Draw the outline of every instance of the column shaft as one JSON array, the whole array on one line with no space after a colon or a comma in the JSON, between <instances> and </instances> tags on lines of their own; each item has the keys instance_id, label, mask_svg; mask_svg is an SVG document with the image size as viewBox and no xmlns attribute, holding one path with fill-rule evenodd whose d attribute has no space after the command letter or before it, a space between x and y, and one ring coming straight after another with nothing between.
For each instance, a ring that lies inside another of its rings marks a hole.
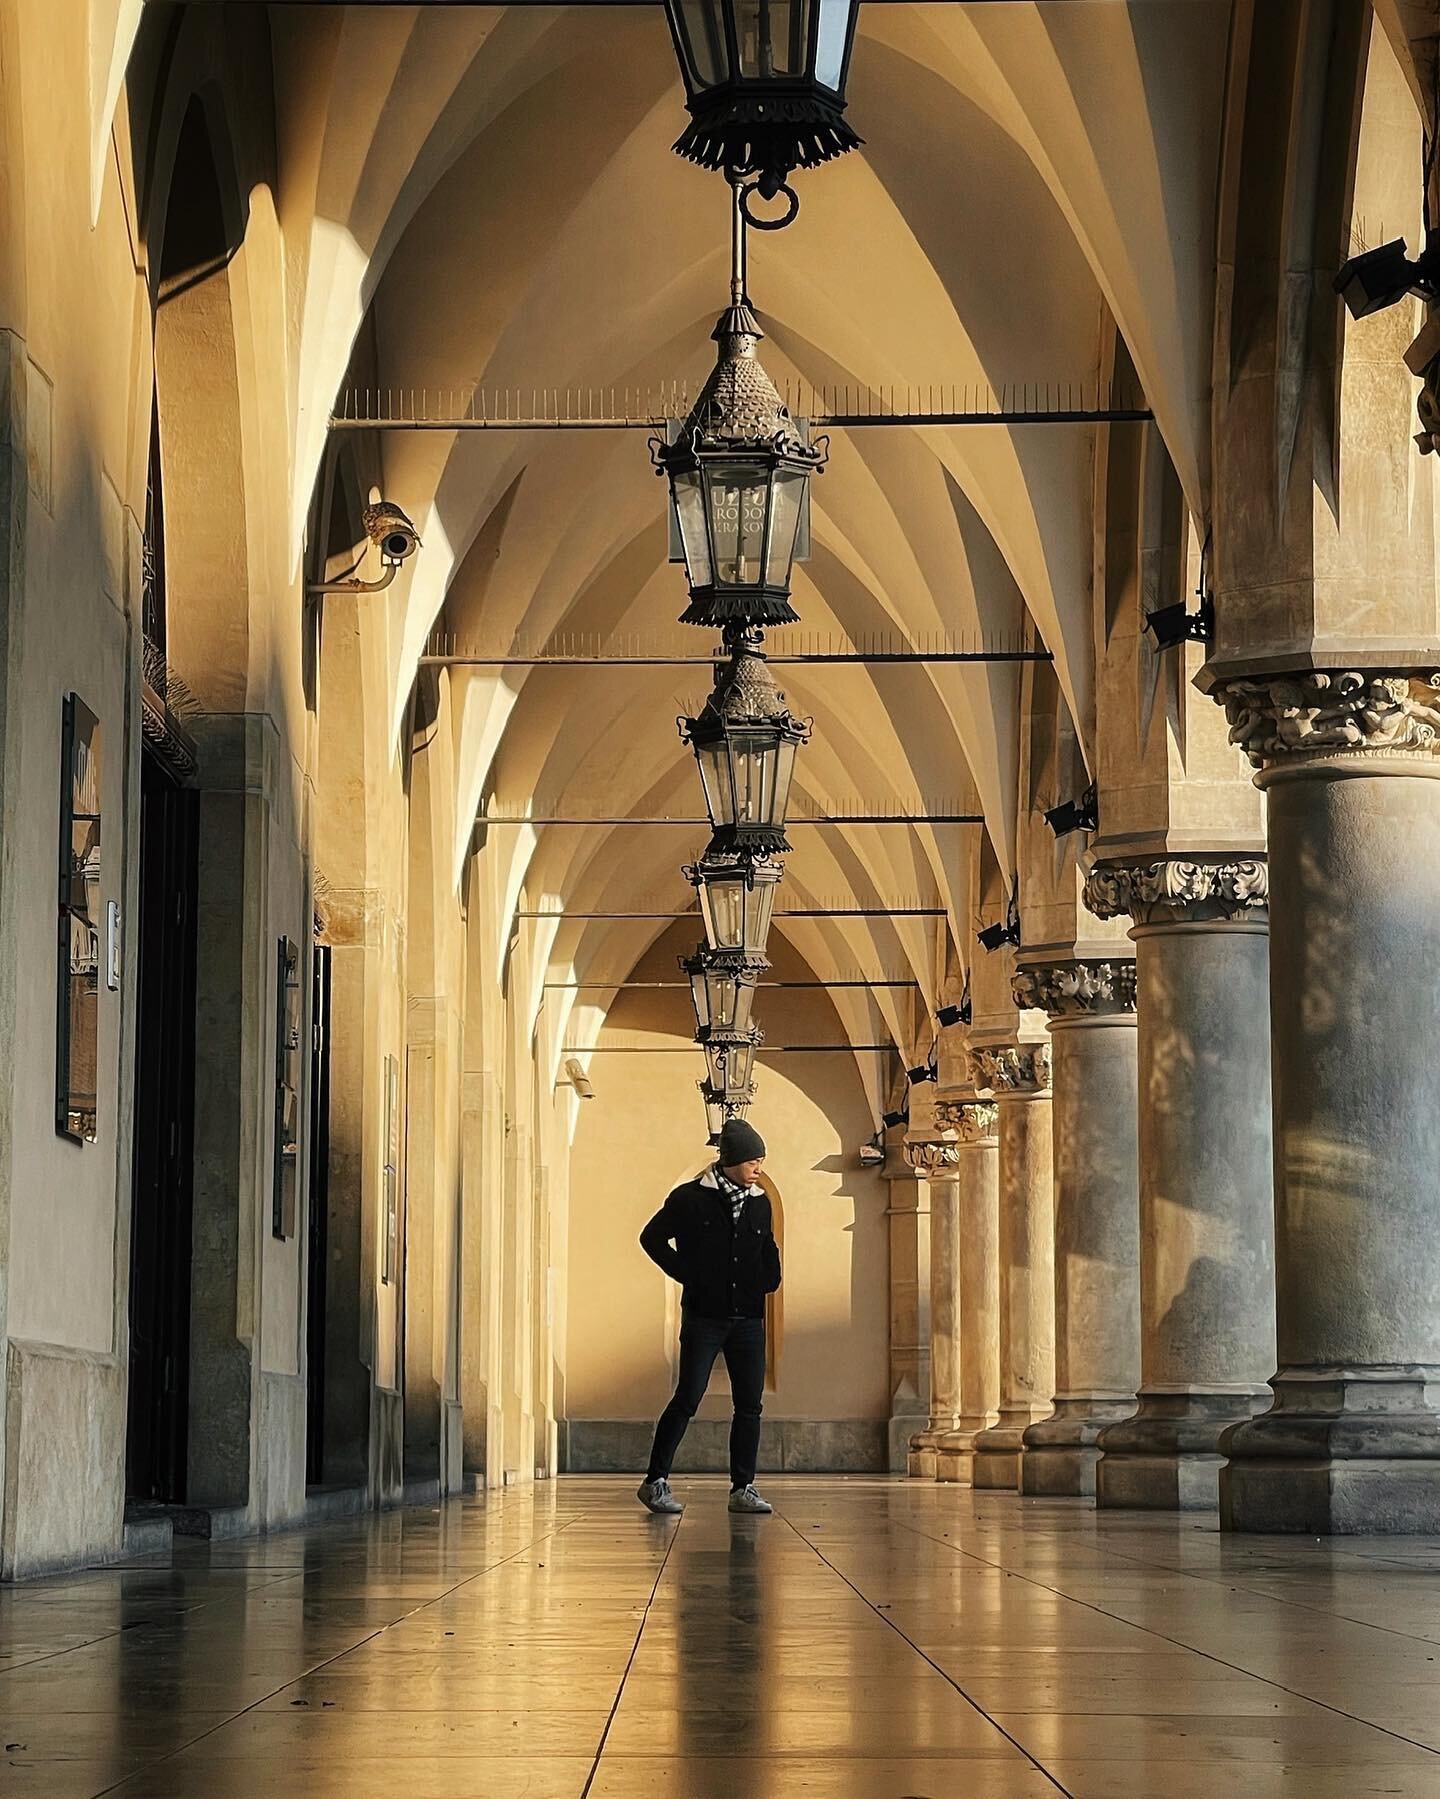
<instances>
[{"instance_id":1,"label":"column shaft","mask_svg":"<svg viewBox=\"0 0 1440 1799\"><path fill-rule=\"evenodd\" d=\"M929 1318L930 1367L930 1410L926 1428L912 1437L907 1472L918 1478L934 1478L936 1471L935 1450L940 1435L956 1428L958 1412L959 1354L958 1251L958 1182L953 1174L932 1170L924 1184L929 1196L930 1240L930 1295Z\"/></svg>"},{"instance_id":2,"label":"column shaft","mask_svg":"<svg viewBox=\"0 0 1440 1799\"><path fill-rule=\"evenodd\" d=\"M981 1488L1018 1488L1022 1437L1027 1426L1046 1413L1054 1381L1053 1159L1048 1045L1034 1045L971 1053L976 1085L991 1089L999 1110L999 1308L1001 1389L998 1421L974 1437L973 1484Z\"/></svg>"},{"instance_id":3,"label":"column shaft","mask_svg":"<svg viewBox=\"0 0 1440 1799\"><path fill-rule=\"evenodd\" d=\"M1086 900L1102 916L1126 910L1134 915L1139 995L1142 1372L1137 1416L1105 1429L1097 1478L1097 1504L1165 1509L1214 1507L1218 1502L1221 1432L1254 1414L1274 1365L1273 1206L1271 1151L1265 864L1254 859L1223 862L1168 861L1143 867L1095 871Z\"/></svg>"},{"instance_id":4,"label":"column shaft","mask_svg":"<svg viewBox=\"0 0 1440 1799\"><path fill-rule=\"evenodd\" d=\"M1440 1034L1440 903L1433 873L1440 864L1440 771L1434 677L1375 675L1367 671L1234 683L1224 694L1236 736L1260 764L1269 802L1278 1369L1272 1410L1227 1432L1228 1465L1221 1477L1222 1525L1246 1531L1440 1531L1440 1241L1440 1067L1430 1049Z\"/></svg>"},{"instance_id":5,"label":"column shaft","mask_svg":"<svg viewBox=\"0 0 1440 1799\"><path fill-rule=\"evenodd\" d=\"M1000 1298L999 1281L1000 1181L997 1107L966 1107L967 1112L984 1115L985 1133L961 1148L958 1176L958 1240L960 1329L958 1418L954 1429L946 1432L935 1445L937 1480L972 1486L976 1436L997 1422L1000 1397Z\"/></svg>"}]
</instances>

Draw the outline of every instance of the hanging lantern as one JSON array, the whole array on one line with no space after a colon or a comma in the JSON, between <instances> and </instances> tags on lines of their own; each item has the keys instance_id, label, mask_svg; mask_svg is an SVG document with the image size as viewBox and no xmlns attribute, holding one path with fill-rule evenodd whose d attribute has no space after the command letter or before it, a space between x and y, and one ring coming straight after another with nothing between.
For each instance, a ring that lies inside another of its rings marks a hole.
<instances>
[{"instance_id":1,"label":"hanging lantern","mask_svg":"<svg viewBox=\"0 0 1440 1799\"><path fill-rule=\"evenodd\" d=\"M743 1032L711 1030L703 1044L707 1065L708 1086L732 1103L739 1103L751 1092L755 1053L763 1040L763 1032L755 1025Z\"/></svg>"},{"instance_id":2,"label":"hanging lantern","mask_svg":"<svg viewBox=\"0 0 1440 1799\"><path fill-rule=\"evenodd\" d=\"M793 717L765 662L758 630L748 629L736 643L731 661L720 668L714 688L697 717L679 719L681 738L693 749L700 772L706 807L714 831L713 848L749 847L766 853L789 849L784 830L797 749L809 736L810 722Z\"/></svg>"},{"instance_id":3,"label":"hanging lantern","mask_svg":"<svg viewBox=\"0 0 1440 1799\"><path fill-rule=\"evenodd\" d=\"M794 168L815 166L855 148L862 142L844 118L845 88L860 0L666 0L666 10L684 80L692 122L673 147L677 153L705 167L758 177L763 193L774 195Z\"/></svg>"},{"instance_id":4,"label":"hanging lantern","mask_svg":"<svg viewBox=\"0 0 1440 1799\"><path fill-rule=\"evenodd\" d=\"M680 959L679 965L690 981L697 1025L697 1040L704 1042L710 1032L743 1032L749 1029L754 995L759 976L769 966L764 958L702 949L692 956Z\"/></svg>"},{"instance_id":5,"label":"hanging lantern","mask_svg":"<svg viewBox=\"0 0 1440 1799\"><path fill-rule=\"evenodd\" d=\"M728 853L707 854L699 863L685 867L685 876L697 889L709 949L763 958L782 866L776 859L742 850Z\"/></svg>"},{"instance_id":6,"label":"hanging lantern","mask_svg":"<svg viewBox=\"0 0 1440 1799\"><path fill-rule=\"evenodd\" d=\"M732 1117L743 1117L754 1097L753 1086L742 1099L728 1099L724 1093L714 1088L706 1081L697 1082L706 1112L708 1138L712 1145L718 1143L719 1136L725 1122Z\"/></svg>"},{"instance_id":7,"label":"hanging lantern","mask_svg":"<svg viewBox=\"0 0 1440 1799\"><path fill-rule=\"evenodd\" d=\"M680 622L721 627L730 621L761 626L797 621L788 596L810 474L825 465L826 444L810 445L756 357L756 347L763 334L748 301L741 299L723 313L712 335L721 346L717 364L673 444L653 438L650 451L657 471L667 476L691 598Z\"/></svg>"}]
</instances>

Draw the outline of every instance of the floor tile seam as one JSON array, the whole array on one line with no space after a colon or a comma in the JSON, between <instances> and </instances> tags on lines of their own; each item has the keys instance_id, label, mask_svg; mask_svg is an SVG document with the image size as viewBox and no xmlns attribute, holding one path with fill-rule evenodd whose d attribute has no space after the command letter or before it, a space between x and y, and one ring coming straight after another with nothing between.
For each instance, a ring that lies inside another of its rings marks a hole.
<instances>
[{"instance_id":1,"label":"floor tile seam","mask_svg":"<svg viewBox=\"0 0 1440 1799\"><path fill-rule=\"evenodd\" d=\"M1120 1550L1111 1550L1111 1554L1140 1568L1157 1569L1182 1579L1198 1581L1204 1585L1243 1592L1275 1604L1288 1606L1328 1620L1342 1622L1396 1636L1408 1642L1436 1644L1436 1639L1415 1636L1411 1633L1354 1617L1345 1612L1336 1611L1254 1587L1239 1584L1232 1587L1221 1575L1199 1573L1173 1567L1164 1563L1153 1563Z\"/></svg>"},{"instance_id":2,"label":"floor tile seam","mask_svg":"<svg viewBox=\"0 0 1440 1799\"><path fill-rule=\"evenodd\" d=\"M644 1610L638 1624L629 1656L621 1672L615 1695L600 1736L590 1768L579 1798L588 1799L598 1774L610 1733L621 1704L630 1673L637 1657L650 1611L668 1566L683 1524L683 1513L671 1531Z\"/></svg>"},{"instance_id":3,"label":"floor tile seam","mask_svg":"<svg viewBox=\"0 0 1440 1799\"><path fill-rule=\"evenodd\" d=\"M298 1682L315 1674L380 1636L404 1618L379 1627L337 1654L325 1657L281 1683L249 1704L231 1713L220 1723L198 1733L166 1754L144 1764L103 1789L96 1799L120 1790L131 1782L172 1760L209 1736L235 1722ZM517 1559L540 1542L548 1541L570 1527L578 1518L528 1542L508 1556L461 1582L449 1591L455 1591L472 1580L483 1578L495 1568ZM404 1617L412 1616L437 1601L432 1598Z\"/></svg>"},{"instance_id":4,"label":"floor tile seam","mask_svg":"<svg viewBox=\"0 0 1440 1799\"><path fill-rule=\"evenodd\" d=\"M1435 1755L1440 1755L1432 1746L1418 1741L1386 1726L1357 1716L1341 1707L1322 1700L1229 1661L1212 1651L1200 1648L1147 1626L1134 1624L1131 1620L1120 1619L1089 1601L1072 1597L1027 1575L1005 1570L1010 1576L1041 1588L1110 1620L1127 1624L1160 1641L1199 1655L1221 1667L1228 1668L1248 1678L1305 1701L1337 1716ZM992 1567L1001 1566L956 1545L947 1538L929 1537L931 1541L940 1542L957 1553ZM930 1535L913 1526L901 1524L901 1528L911 1530L922 1537Z\"/></svg>"},{"instance_id":5,"label":"floor tile seam","mask_svg":"<svg viewBox=\"0 0 1440 1799\"><path fill-rule=\"evenodd\" d=\"M915 1643L895 1621L879 1609L853 1581L808 1537L793 1522L787 1515L782 1512L776 1515L812 1552L827 1567L866 1604L875 1616L905 1642L918 1657L936 1672L959 1694L961 1698L1060 1792L1068 1799L1074 1798L1055 1776L984 1708L976 1703L960 1684L946 1670Z\"/></svg>"}]
</instances>

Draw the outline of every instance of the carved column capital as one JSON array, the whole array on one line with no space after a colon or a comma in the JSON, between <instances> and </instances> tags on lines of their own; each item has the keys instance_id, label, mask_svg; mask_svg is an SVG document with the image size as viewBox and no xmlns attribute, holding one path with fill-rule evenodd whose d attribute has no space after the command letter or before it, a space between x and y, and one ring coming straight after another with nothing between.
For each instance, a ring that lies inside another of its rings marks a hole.
<instances>
[{"instance_id":1,"label":"carved column capital","mask_svg":"<svg viewBox=\"0 0 1440 1799\"><path fill-rule=\"evenodd\" d=\"M968 1050L969 1071L975 1088L999 1098L1048 1094L1052 1086L1051 1049L1048 1043L974 1047Z\"/></svg>"},{"instance_id":2,"label":"carved column capital","mask_svg":"<svg viewBox=\"0 0 1440 1799\"><path fill-rule=\"evenodd\" d=\"M960 1146L971 1145L995 1139L998 1126L998 1110L993 1101L968 1100L960 1101L938 1100L934 1108L938 1128L954 1133Z\"/></svg>"},{"instance_id":3,"label":"carved column capital","mask_svg":"<svg viewBox=\"0 0 1440 1799\"><path fill-rule=\"evenodd\" d=\"M1130 864L1104 864L1091 871L1084 885L1085 905L1099 918L1129 915L1141 924L1244 919L1262 923L1268 918L1268 866L1263 856L1205 861L1176 856Z\"/></svg>"},{"instance_id":4,"label":"carved column capital","mask_svg":"<svg viewBox=\"0 0 1440 1799\"><path fill-rule=\"evenodd\" d=\"M906 1140L904 1147L905 1160L918 1179L942 1178L956 1171L960 1162L959 1143L927 1138Z\"/></svg>"},{"instance_id":5,"label":"carved column capital","mask_svg":"<svg viewBox=\"0 0 1440 1799\"><path fill-rule=\"evenodd\" d=\"M1303 760L1349 756L1435 755L1440 749L1440 669L1411 670L1304 670L1224 680L1214 687L1214 697L1226 708L1230 741L1242 747L1253 765L1262 770Z\"/></svg>"},{"instance_id":6,"label":"carved column capital","mask_svg":"<svg viewBox=\"0 0 1440 1799\"><path fill-rule=\"evenodd\" d=\"M1133 958L1100 961L1074 960L1028 966L1015 971L1012 977L1012 992L1016 1005L1022 1009L1043 1009L1052 1021L1133 1013L1136 1006L1136 976Z\"/></svg>"}]
</instances>

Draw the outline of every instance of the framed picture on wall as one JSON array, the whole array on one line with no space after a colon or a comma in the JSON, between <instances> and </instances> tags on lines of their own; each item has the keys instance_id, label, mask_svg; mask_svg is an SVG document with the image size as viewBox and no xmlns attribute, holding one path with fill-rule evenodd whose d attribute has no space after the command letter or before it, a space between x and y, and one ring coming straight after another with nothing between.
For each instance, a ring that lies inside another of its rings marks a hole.
<instances>
[{"instance_id":1,"label":"framed picture on wall","mask_svg":"<svg viewBox=\"0 0 1440 1799\"><path fill-rule=\"evenodd\" d=\"M74 1142L92 1142L97 1135L98 1019L102 954L103 904L101 899L102 783L102 732L98 719L73 692L63 703L62 730L57 971L56 1130Z\"/></svg>"}]
</instances>

